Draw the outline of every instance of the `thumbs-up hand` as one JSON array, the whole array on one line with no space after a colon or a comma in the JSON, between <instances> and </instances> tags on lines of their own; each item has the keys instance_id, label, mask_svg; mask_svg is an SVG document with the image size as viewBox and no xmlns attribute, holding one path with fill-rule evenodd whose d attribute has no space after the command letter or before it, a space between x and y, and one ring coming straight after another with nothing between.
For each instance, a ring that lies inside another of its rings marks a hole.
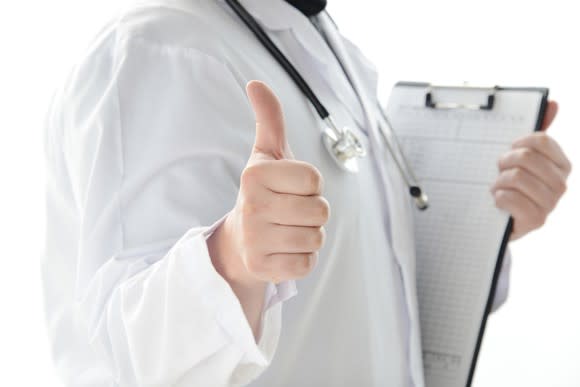
<instances>
[{"instance_id":1,"label":"thumbs-up hand","mask_svg":"<svg viewBox=\"0 0 580 387\"><path fill-rule=\"evenodd\" d=\"M228 280L247 284L270 281L276 283L286 280L304 277L311 271L317 261L317 252L323 244L325 237L323 226L329 218L329 204L321 195L323 181L320 172L313 166L305 162L295 160L286 140L283 114L279 100L268 86L258 81L252 81L247 86L247 93L256 117L256 137L252 152L240 180L240 188L235 206L224 222L221 239L227 247L221 245L221 257L211 257L218 271Z\"/></svg>"}]
</instances>

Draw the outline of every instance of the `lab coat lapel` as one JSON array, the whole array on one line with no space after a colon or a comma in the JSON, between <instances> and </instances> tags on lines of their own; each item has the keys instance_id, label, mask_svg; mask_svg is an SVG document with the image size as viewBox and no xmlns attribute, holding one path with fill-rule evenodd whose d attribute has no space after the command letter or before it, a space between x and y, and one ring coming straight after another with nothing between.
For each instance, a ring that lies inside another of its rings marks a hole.
<instances>
[{"instance_id":1,"label":"lab coat lapel","mask_svg":"<svg viewBox=\"0 0 580 387\"><path fill-rule=\"evenodd\" d=\"M417 386L423 385L423 370L416 286L416 273L415 250L413 226L413 208L405 182L396 167L392 157L380 139L379 124L384 128L385 124L378 109L377 100L377 94L378 74L375 68L353 44L343 37L342 42L350 64L351 77L359 95L364 100L368 111L367 124L373 148L379 161L379 167L384 183L389 216L389 226L392 249L396 259L400 266L403 279L410 325L410 363L413 380ZM390 134L387 130L385 134L392 144L395 140L390 138Z\"/></svg>"},{"instance_id":2,"label":"lab coat lapel","mask_svg":"<svg viewBox=\"0 0 580 387\"><path fill-rule=\"evenodd\" d=\"M410 367L415 386L424 386L424 378L422 357L421 336L416 278L416 259L414 229L414 205L409 195L407 186L396 166L391 154L387 152L383 152L380 159L385 167L383 170L388 208L389 213L391 242L393 251L400 265L404 283L409 321ZM392 138L390 131L384 130L385 135L392 145L396 140ZM387 128L387 123L379 113L379 121L382 128Z\"/></svg>"},{"instance_id":3,"label":"lab coat lapel","mask_svg":"<svg viewBox=\"0 0 580 387\"><path fill-rule=\"evenodd\" d=\"M364 56L357 46L356 46L346 38L341 35L344 46L352 62L354 69L359 77L367 95L374 100L376 101L378 81L378 73L375 66Z\"/></svg>"},{"instance_id":4,"label":"lab coat lapel","mask_svg":"<svg viewBox=\"0 0 580 387\"><path fill-rule=\"evenodd\" d=\"M319 79L323 81L325 86L342 104L351 114L351 115L362 129L365 125L365 117L359 102L346 77L341 76L339 64L327 44L310 21L310 20L288 3L282 0L241 0L243 4L247 9L261 24L266 30L272 32L291 31L297 43L296 47L302 52L300 56L303 63L292 63L299 69L308 69L300 72L306 77L315 71ZM310 86L315 88L314 84Z\"/></svg>"},{"instance_id":5,"label":"lab coat lapel","mask_svg":"<svg viewBox=\"0 0 580 387\"><path fill-rule=\"evenodd\" d=\"M422 358L421 337L416 279L416 259L413 220L413 205L404 182L391 157L384 152L383 161L386 165L385 171L387 175L385 187L390 217L391 240L393 251L399 262L403 276L409 322L410 337L409 337L411 373L416 386L424 386L424 379Z\"/></svg>"}]
</instances>

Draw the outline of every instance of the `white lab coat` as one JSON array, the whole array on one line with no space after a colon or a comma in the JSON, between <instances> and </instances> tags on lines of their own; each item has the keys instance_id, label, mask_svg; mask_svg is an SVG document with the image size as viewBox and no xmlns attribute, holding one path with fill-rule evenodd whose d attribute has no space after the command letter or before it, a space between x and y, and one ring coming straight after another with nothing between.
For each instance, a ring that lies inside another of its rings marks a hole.
<instances>
[{"instance_id":1,"label":"white lab coat","mask_svg":"<svg viewBox=\"0 0 580 387\"><path fill-rule=\"evenodd\" d=\"M47 119L46 146L48 177L46 252L43 269L47 322L54 360L67 386L221 386L232 385L273 386L423 386L423 380L416 294L411 205L404 184L377 138L376 116L363 109L335 57L309 20L282 0L243 0L244 4L297 67L340 125L348 125L359 134L371 155L360 161L360 174L348 174L337 168L319 140L323 123L290 78L221 0L163 0L130 9L103 29L55 97ZM325 195L332 208L326 242L314 273L297 284L299 292L294 298L294 282L269 287L258 345L233 292L212 266L204 240L234 204L241 174L254 141L254 118L243 89L252 78L267 82L278 95L284 108L289 143L297 159L314 164L325 176ZM374 106L378 76L371 65L350 42L340 37L364 101ZM499 303L505 298L505 286L500 287Z\"/></svg>"}]
</instances>

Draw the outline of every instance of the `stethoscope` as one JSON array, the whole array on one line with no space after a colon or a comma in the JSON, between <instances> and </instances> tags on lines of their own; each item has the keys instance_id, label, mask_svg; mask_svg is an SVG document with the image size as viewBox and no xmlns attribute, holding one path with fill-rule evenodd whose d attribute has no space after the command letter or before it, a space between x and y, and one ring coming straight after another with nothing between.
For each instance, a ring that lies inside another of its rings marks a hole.
<instances>
[{"instance_id":1,"label":"stethoscope","mask_svg":"<svg viewBox=\"0 0 580 387\"><path fill-rule=\"evenodd\" d=\"M322 134L322 142L332 158L341 169L353 173L358 172L358 159L366 156L366 150L357 135L347 127L340 129L335 123L330 114L304 79L270 38L249 12L236 0L224 0L254 34L263 45L284 69L314 107L321 119L325 122L326 126ZM387 116L379 103L378 105L379 110L383 119L389 128L393 144L389 140L383 130L380 130L383 140L392 156L399 171L409 189L410 195L414 198L417 208L424 210L428 208L428 198L419 185L416 177L405 156L397 139Z\"/></svg>"}]
</instances>

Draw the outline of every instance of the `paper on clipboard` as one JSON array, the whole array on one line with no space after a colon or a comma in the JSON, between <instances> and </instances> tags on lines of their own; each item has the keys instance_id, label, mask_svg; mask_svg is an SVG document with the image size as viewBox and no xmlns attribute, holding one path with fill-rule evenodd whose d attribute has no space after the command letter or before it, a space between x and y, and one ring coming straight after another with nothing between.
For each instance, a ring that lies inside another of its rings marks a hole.
<instances>
[{"instance_id":1,"label":"paper on clipboard","mask_svg":"<svg viewBox=\"0 0 580 387\"><path fill-rule=\"evenodd\" d=\"M537 130L544 111L548 93L547 89L498 88L493 90L493 99L489 100L489 90L466 88L430 89L427 84L398 83L394 88L387 109L387 114L407 158L430 200L430 208L423 212L417 211L414 218L417 259L417 281L425 378L427 387L461 387L470 386L488 312L492 302L490 295L494 289L506 244L509 215L497 209L489 189L498 175L497 160L507 150L515 139ZM437 107L435 101L443 101Z\"/></svg>"}]
</instances>

